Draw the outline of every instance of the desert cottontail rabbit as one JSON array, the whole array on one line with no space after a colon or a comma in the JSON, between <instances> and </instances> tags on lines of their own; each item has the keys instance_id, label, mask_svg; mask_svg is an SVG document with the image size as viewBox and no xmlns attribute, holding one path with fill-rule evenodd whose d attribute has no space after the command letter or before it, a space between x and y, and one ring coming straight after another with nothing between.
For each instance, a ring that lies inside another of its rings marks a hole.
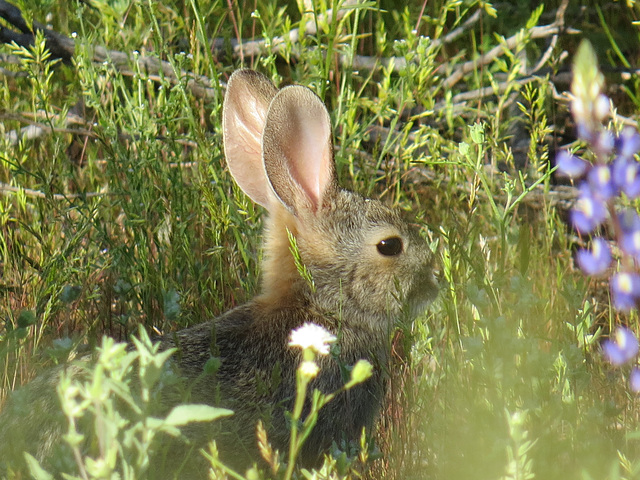
<instances>
[{"instance_id":1,"label":"desert cottontail rabbit","mask_svg":"<svg viewBox=\"0 0 640 480\"><path fill-rule=\"evenodd\" d=\"M291 331L309 321L323 327L338 338L332 354L319 358L320 373L309 386L325 393L337 391L348 379L348 367L365 358L374 366L374 373L366 382L340 394L320 412L317 424L307 440L300 459L307 465L316 463L333 441L358 440L364 426L369 432L383 399L390 334L405 305L417 313L436 293L432 255L425 241L393 210L375 200L367 199L337 186L329 113L320 99L305 86L288 86L278 91L266 77L252 70L239 70L231 76L225 98L223 116L225 153L230 171L240 187L253 200L267 209L262 286L260 294L248 303L230 311L214 320L161 338L163 348L178 347L172 362L189 387L190 399L180 393L164 395L168 406L181 401L212 404L234 410L232 417L186 430L197 446L216 438L222 461L238 466L257 460L256 421L263 420L271 444L283 452L287 449L290 427L285 413L292 410L295 393L295 371L300 362L300 350L287 346ZM303 278L296 267L289 235L295 236L299 257L313 280ZM221 359L216 374L204 374L204 366L212 356Z\"/></svg>"},{"instance_id":2,"label":"desert cottontail rabbit","mask_svg":"<svg viewBox=\"0 0 640 480\"><path fill-rule=\"evenodd\" d=\"M287 345L291 331L308 321L326 328L338 338L337 355L320 358L321 372L311 385L325 393L336 391L347 379L344 367L366 358L374 365L374 374L367 382L339 395L321 411L319 419L303 450L302 461L312 464L334 441L358 439L364 426L369 432L383 397L390 334L404 304L416 312L437 294L432 255L425 241L395 211L376 201L339 188L336 181L330 117L321 99L304 86L288 86L278 91L265 76L250 70L239 70L230 77L223 110L225 156L232 175L245 194L268 210L265 235L262 290L259 296L215 320L177 333L164 342L180 349L179 364L182 375L199 379L193 391L194 401L211 403L213 392L217 387L220 405L236 411L230 421L237 436L221 448L222 455L239 455L239 444L255 449L256 420L265 418L270 441L280 449L286 448L289 432L285 412L292 409L295 386L295 371L301 356ZM288 232L295 236L300 258L310 273L313 286L301 276L295 264ZM212 351L222 360L215 379L199 376Z\"/></svg>"}]
</instances>

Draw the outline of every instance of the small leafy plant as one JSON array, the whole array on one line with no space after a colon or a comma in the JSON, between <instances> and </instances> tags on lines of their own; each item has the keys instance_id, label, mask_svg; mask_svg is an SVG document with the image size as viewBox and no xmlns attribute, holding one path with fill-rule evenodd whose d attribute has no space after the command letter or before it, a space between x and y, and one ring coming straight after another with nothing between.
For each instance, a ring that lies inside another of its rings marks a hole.
<instances>
[{"instance_id":1,"label":"small leafy plant","mask_svg":"<svg viewBox=\"0 0 640 480\"><path fill-rule=\"evenodd\" d=\"M111 478L134 479L146 478L153 467L153 450L157 437L164 435L179 436L181 427L193 422L208 422L233 413L229 410L205 405L182 404L175 407L163 418L153 417L154 408L159 402L159 387L168 381L171 375L166 363L175 350L159 351L158 344L153 344L144 329L140 329L139 338L133 337L133 349L127 343L119 343L108 337L103 338L94 366L82 365L77 369L67 369L61 375L57 390L68 427L63 439L70 448L76 469L76 474L67 473L65 478L84 479L104 479ZM52 478L31 455L25 453L31 475L39 480ZM92 446L87 452L86 445Z\"/></svg>"}]
</instances>

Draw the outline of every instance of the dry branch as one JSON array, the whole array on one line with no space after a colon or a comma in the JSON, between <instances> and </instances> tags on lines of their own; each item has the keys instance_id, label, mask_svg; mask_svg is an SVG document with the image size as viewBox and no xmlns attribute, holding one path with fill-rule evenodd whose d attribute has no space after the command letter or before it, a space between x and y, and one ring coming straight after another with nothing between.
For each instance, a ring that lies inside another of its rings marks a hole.
<instances>
[{"instance_id":1,"label":"dry branch","mask_svg":"<svg viewBox=\"0 0 640 480\"><path fill-rule=\"evenodd\" d=\"M57 193L48 194L42 191L20 187L16 187L5 183L0 182L0 194L4 194L13 193L11 194L21 193L28 197L39 198L52 198L55 200L65 200L90 198L103 196L111 194L104 192L93 192L73 194L55 194Z\"/></svg>"},{"instance_id":2,"label":"dry branch","mask_svg":"<svg viewBox=\"0 0 640 480\"><path fill-rule=\"evenodd\" d=\"M17 130L11 130L5 134L5 141L11 145L15 145L24 140L32 140L53 133L64 133L91 138L98 138L99 136L90 127L85 119L80 115L76 113L68 112L63 119L58 115L43 112L35 115L26 113L18 114L0 113L0 119L12 120L28 124L28 125ZM197 148L197 142L183 138L175 139L175 143L192 148ZM137 136L123 133L118 133L119 140L126 141L135 140ZM50 123L54 121L64 126L61 127L52 127ZM165 141L168 139L163 136L156 136L155 139L159 141ZM38 118L46 119L47 123L38 122ZM73 125L80 126L86 128L68 128Z\"/></svg>"},{"instance_id":3,"label":"dry branch","mask_svg":"<svg viewBox=\"0 0 640 480\"><path fill-rule=\"evenodd\" d=\"M108 63L122 74L130 77L137 72L130 66L136 63L153 80L167 79L171 84L177 84L183 79L187 79L187 88L197 97L211 98L215 96L217 88L208 77L183 70L177 70L172 63L153 57L138 55L132 55L116 50L111 50L96 45L93 49L93 63ZM0 0L0 17L16 28L19 32L0 26L0 42L5 43L14 42L19 45L27 47L33 45L35 31L42 31L46 39L48 48L54 57L68 62L75 54L75 43L73 39L47 28L37 22L33 22L33 30L28 26L19 9L4 0ZM246 42L232 42L234 56L255 55L271 50L277 53L282 51L287 43L297 43L301 37L300 29L291 29L287 37L277 37L268 42L264 39ZM317 24L325 22L329 23L333 21L333 12L330 8L324 16L319 16L316 20L307 22L302 35L311 35L317 33ZM345 0L335 19L340 19L361 0ZM219 41L213 44L221 47L223 42Z\"/></svg>"},{"instance_id":4,"label":"dry branch","mask_svg":"<svg viewBox=\"0 0 640 480\"><path fill-rule=\"evenodd\" d=\"M134 75L135 71L131 69L131 64L138 63L139 67L149 75L158 78L165 78L173 84L177 84L183 78L188 78L187 83L188 88L198 97L212 97L215 93L215 87L208 77L191 73L183 70L177 71L171 63L154 57L131 55L115 50L110 50L97 45L93 50L93 61L97 63L109 63L121 73L129 76ZM28 26L19 9L4 0L0 0L0 17L20 31L18 32L0 26L0 42L5 43L15 42L19 46L28 47L33 45L35 32L40 31L44 34L47 43L47 47L51 52L53 57L68 61L72 58L75 52L75 43L73 39L47 28L34 21L32 29Z\"/></svg>"},{"instance_id":5,"label":"dry branch","mask_svg":"<svg viewBox=\"0 0 640 480\"><path fill-rule=\"evenodd\" d=\"M478 58L464 63L456 68L454 72L443 82L445 89L449 89L457 83L468 73L479 67L490 63L500 56L504 54L505 50L514 50L522 41L524 30L508 38L501 44L494 47L487 53ZM554 22L550 25L534 27L525 32L530 39L537 39L555 36L562 32L570 34L580 33L579 31L571 28L565 28L564 23L564 15L569 0L564 0L561 6L558 10Z\"/></svg>"}]
</instances>

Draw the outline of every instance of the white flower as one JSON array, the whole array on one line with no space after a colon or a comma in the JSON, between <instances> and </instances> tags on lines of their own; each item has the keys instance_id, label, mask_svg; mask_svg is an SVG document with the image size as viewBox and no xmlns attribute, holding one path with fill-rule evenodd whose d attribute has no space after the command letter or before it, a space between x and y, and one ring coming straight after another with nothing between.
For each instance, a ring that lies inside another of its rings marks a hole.
<instances>
[{"instance_id":1,"label":"white flower","mask_svg":"<svg viewBox=\"0 0 640 480\"><path fill-rule=\"evenodd\" d=\"M301 374L305 377L309 379L313 379L318 375L319 371L319 367L315 361L303 361L298 368L299 368Z\"/></svg>"},{"instance_id":2,"label":"white flower","mask_svg":"<svg viewBox=\"0 0 640 480\"><path fill-rule=\"evenodd\" d=\"M303 349L310 348L319 354L326 355L329 353L330 344L336 341L336 337L323 327L308 322L300 327L291 331L289 346L294 347L299 347Z\"/></svg>"}]
</instances>

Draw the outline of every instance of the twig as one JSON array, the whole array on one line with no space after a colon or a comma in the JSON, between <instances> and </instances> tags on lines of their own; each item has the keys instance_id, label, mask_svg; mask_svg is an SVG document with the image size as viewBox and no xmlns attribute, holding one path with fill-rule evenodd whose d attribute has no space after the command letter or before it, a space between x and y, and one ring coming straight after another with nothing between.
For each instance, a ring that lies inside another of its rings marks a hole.
<instances>
[{"instance_id":1,"label":"twig","mask_svg":"<svg viewBox=\"0 0 640 480\"><path fill-rule=\"evenodd\" d=\"M443 83L445 89L450 88L461 80L466 74L483 65L487 65L500 56L504 54L505 49L511 50L515 48L522 39L521 31L505 40L503 44L498 45L485 54L476 59L464 63L457 68ZM544 38L549 36L556 35L562 31L571 34L581 33L577 30L564 27L564 15L568 1L564 0L557 13L553 23L545 26L534 27L528 31L528 36L532 39Z\"/></svg>"},{"instance_id":2,"label":"twig","mask_svg":"<svg viewBox=\"0 0 640 480\"><path fill-rule=\"evenodd\" d=\"M482 10L478 9L460 26L456 28L450 32L440 39L434 39L433 44L437 47L450 43L456 39L475 24L481 18Z\"/></svg>"},{"instance_id":3,"label":"twig","mask_svg":"<svg viewBox=\"0 0 640 480\"><path fill-rule=\"evenodd\" d=\"M122 74L128 76L132 76L137 72L129 68L131 64L138 63L139 67L149 75L157 75L156 79L164 78L173 84L179 83L181 79L188 78L187 86L197 97L214 97L216 89L208 77L181 70L178 73L170 62L162 61L157 58L137 55L131 55L115 50L110 50L97 45L93 50L93 63L109 63ZM48 47L54 57L69 62L75 52L75 42L70 38L47 28L37 22L33 21L33 32L27 25L19 9L4 0L0 0L0 17L18 29L21 33L10 30L5 27L0 27L0 42L5 43L14 42L19 45L25 47L33 45L35 31L42 31L46 39Z\"/></svg>"},{"instance_id":4,"label":"twig","mask_svg":"<svg viewBox=\"0 0 640 480\"><path fill-rule=\"evenodd\" d=\"M93 192L73 194L47 194L44 192L37 190L14 186L1 182L0 183L0 194L21 193L28 197L41 198L52 198L55 200L65 200L83 198L91 198L109 195L113 195L112 193L104 192Z\"/></svg>"},{"instance_id":5,"label":"twig","mask_svg":"<svg viewBox=\"0 0 640 480\"><path fill-rule=\"evenodd\" d=\"M29 140L53 133L64 133L92 138L99 138L99 135L94 131L90 129L76 128L65 128L69 125L82 125L86 127L87 123L83 118L76 114L69 112L62 122L65 127L52 127L34 120L38 115L29 114L25 113L21 114L14 114L0 113L0 119L8 119L30 124L18 130L11 130L5 134L5 140L11 145L16 145L20 140L25 139ZM186 139L175 139L175 143L196 149L198 145L196 141ZM118 133L118 138L125 141L139 138L138 136L122 133ZM49 120L60 121L60 115L42 114ZM159 141L165 141L169 139L164 136L156 136L155 139Z\"/></svg>"},{"instance_id":6,"label":"twig","mask_svg":"<svg viewBox=\"0 0 640 480\"><path fill-rule=\"evenodd\" d=\"M465 102L503 93L514 84L524 85L533 82L542 80L540 77L534 76L529 76L513 81L508 81L502 82L497 85L497 91L493 86L482 87L478 89L460 93L455 95L451 98L451 102L454 103ZM437 111L446 108L445 102L439 102L433 109Z\"/></svg>"},{"instance_id":7,"label":"twig","mask_svg":"<svg viewBox=\"0 0 640 480\"><path fill-rule=\"evenodd\" d=\"M332 23L334 13L332 9L328 9L325 15L318 15L316 19L307 21L301 34L300 28L293 28L287 35L280 37L276 37L270 40L254 40L245 42L236 40L231 42L233 53L235 57L248 56L255 56L270 50L275 53L281 53L288 43L296 43L304 36L317 34L317 24ZM340 20L352 7L361 3L361 0L345 0L336 14L336 19ZM219 39L214 42L214 48L221 49L224 45L224 40Z\"/></svg>"},{"instance_id":8,"label":"twig","mask_svg":"<svg viewBox=\"0 0 640 480\"><path fill-rule=\"evenodd\" d=\"M552 36L552 37L548 47L537 63L529 73L534 73L540 70L547 62L552 55L553 51L556 47L559 36L560 35L556 34ZM563 0L556 13L555 22L558 26L563 27L564 25L564 15L568 6L569 0Z\"/></svg>"},{"instance_id":9,"label":"twig","mask_svg":"<svg viewBox=\"0 0 640 480\"><path fill-rule=\"evenodd\" d=\"M131 55L115 50L110 50L97 45L93 50L93 63L109 63L124 76L132 76L137 73L129 66L135 63L153 80L158 81L163 78L175 85L182 79L187 77L187 87L195 96L203 98L214 98L217 89L208 77L183 70L177 71L171 63L154 57ZM47 28L37 22L33 23L33 32L27 25L19 9L4 0L0 0L0 17L18 29L21 34L0 26L0 42L7 43L13 42L22 46L32 46L35 31L42 31L47 41L47 46L54 57L68 62L75 53L75 43L72 39ZM285 37L277 37L269 41L259 40L244 42L235 40L231 42L235 57L254 56L270 49L276 53L282 52L288 42L297 43L302 35L312 35L317 33L317 24L325 22L329 23L333 21L334 10L328 9L325 16L318 16L317 21L308 21L301 35L300 28L292 29ZM360 0L345 0L341 7L352 7L360 3ZM336 14L338 19L342 18L350 8L341 8ZM213 42L214 48L223 48L224 43L221 39Z\"/></svg>"},{"instance_id":10,"label":"twig","mask_svg":"<svg viewBox=\"0 0 640 480\"><path fill-rule=\"evenodd\" d=\"M351 56L342 54L339 58L339 64L344 67L347 67L353 70L360 70L371 71L381 67L385 69L393 67L392 70L396 72L406 69L407 63L405 57L382 57L362 55L357 55ZM432 40L431 45L434 50L453 41L474 25L478 21L481 16L481 11L479 9L460 26L450 32L442 38Z\"/></svg>"},{"instance_id":11,"label":"twig","mask_svg":"<svg viewBox=\"0 0 640 480\"><path fill-rule=\"evenodd\" d=\"M172 63L153 57L130 55L120 51L107 49L96 45L92 60L96 63L109 63L122 74L126 76L133 76L136 72L129 66L136 61L151 80L159 81L163 78L176 85L179 81ZM263 39L244 42L240 39L230 39L230 43L234 57L256 56L270 50L275 53L281 53L288 43L294 44L300 41L301 36L317 34L317 24L333 22L333 12L330 8L324 16L318 16L317 21L308 21L301 35L300 28L293 28L286 36L274 38L268 41ZM17 33L0 26L0 42L7 43L13 41L22 46L30 46L33 42L33 33L27 26L19 9L8 3L4 0L0 0L0 16L23 33ZM380 67L388 68L392 63L394 71L406 69L406 61L404 57L391 57L381 58L373 56L359 55L352 56L342 55L339 59L340 65L357 70L374 70ZM72 39L46 28L34 21L34 29L43 31L47 40L47 45L54 57L69 61L75 52L75 44ZM190 78L186 85L196 97L212 98L216 93L216 88L206 76L195 76L190 72L182 70L179 74L181 78ZM434 39L432 43L435 49L453 41L474 25L480 17L479 9L461 25L440 39ZM223 50L228 43L223 39L214 39L212 43L213 50ZM345 0L341 7L352 7L360 3L360 0ZM343 18L350 8L341 8L337 13L337 19Z\"/></svg>"},{"instance_id":12,"label":"twig","mask_svg":"<svg viewBox=\"0 0 640 480\"><path fill-rule=\"evenodd\" d=\"M539 209L550 206L565 212L574 207L578 198L579 192L577 188L569 185L553 185L550 187L543 185L537 185L523 197L522 202L523 204L535 209ZM406 172L403 176L403 183L421 187L428 187L435 181L442 183L451 183L449 175L437 173L423 166L416 165ZM471 194L472 185L468 183L457 183L455 189L459 192ZM493 196L498 201L502 200L507 202L507 195L503 193L495 192ZM484 191L474 193L481 197L485 195Z\"/></svg>"}]
</instances>

